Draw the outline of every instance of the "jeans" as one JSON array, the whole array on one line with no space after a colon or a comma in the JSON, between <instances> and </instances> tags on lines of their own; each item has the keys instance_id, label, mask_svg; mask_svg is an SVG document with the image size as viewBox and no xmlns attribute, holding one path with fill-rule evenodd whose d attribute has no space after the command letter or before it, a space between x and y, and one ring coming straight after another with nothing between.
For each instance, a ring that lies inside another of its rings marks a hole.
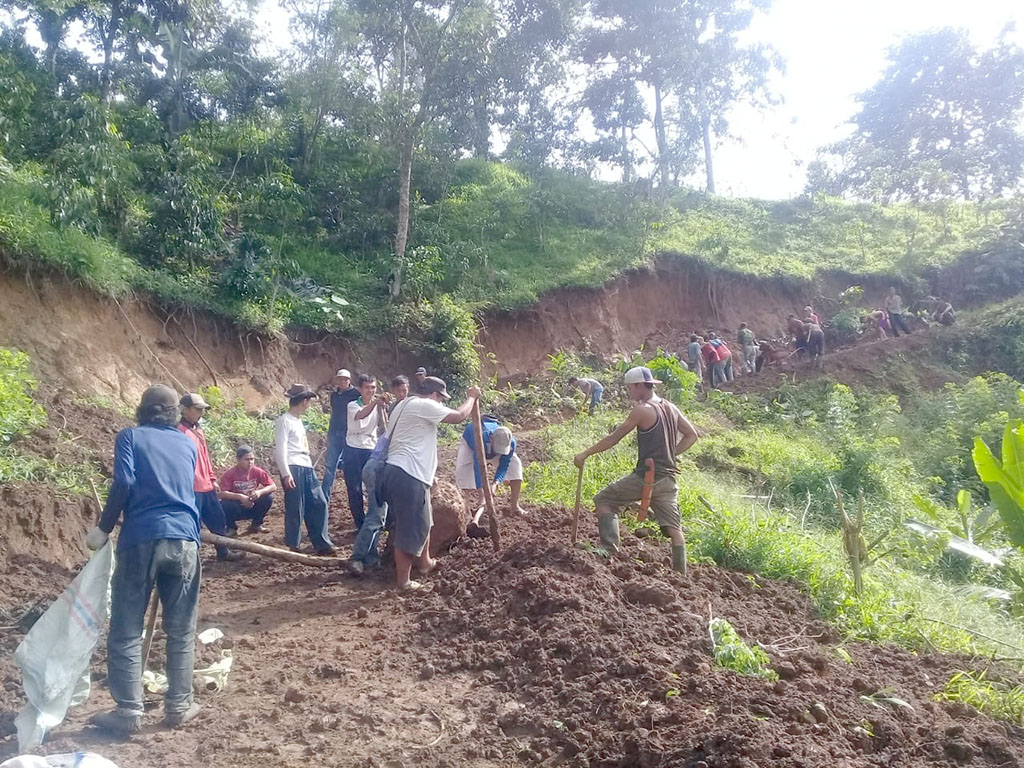
<instances>
[{"instance_id":1,"label":"jeans","mask_svg":"<svg viewBox=\"0 0 1024 768\"><path fill-rule=\"evenodd\" d=\"M324 476L322 486L323 495L329 505L330 498L338 467L343 458L346 442L346 433L334 434L329 433L325 458Z\"/></svg>"},{"instance_id":2,"label":"jeans","mask_svg":"<svg viewBox=\"0 0 1024 768\"><path fill-rule=\"evenodd\" d=\"M716 388L726 381L725 365L725 361L715 361L712 366L711 376L712 378L712 388Z\"/></svg>"},{"instance_id":3,"label":"jeans","mask_svg":"<svg viewBox=\"0 0 1024 768\"><path fill-rule=\"evenodd\" d=\"M317 552L334 549L328 534L328 511L327 502L313 469L309 467L290 465L289 470L295 483L295 489L284 491L285 521L285 540L287 546L297 549L301 542L301 526L304 518L307 532Z\"/></svg>"},{"instance_id":4,"label":"jeans","mask_svg":"<svg viewBox=\"0 0 1024 768\"><path fill-rule=\"evenodd\" d=\"M360 561L366 566L372 566L379 562L377 548L379 537L385 525L388 509L387 503L378 500L378 487L385 465L383 460L371 458L365 464L362 474L362 481L366 488L367 500L366 514L354 542L352 559Z\"/></svg>"},{"instance_id":5,"label":"jeans","mask_svg":"<svg viewBox=\"0 0 1024 768\"><path fill-rule=\"evenodd\" d=\"M350 446L346 446L343 456L345 480L351 514L357 529L362 526L364 519L363 470L372 452L371 449L357 448Z\"/></svg>"},{"instance_id":6,"label":"jeans","mask_svg":"<svg viewBox=\"0 0 1024 768\"><path fill-rule=\"evenodd\" d=\"M591 397L588 411L589 415L593 415L596 408L602 401L603 397L603 386L599 385L595 385L591 392Z\"/></svg>"},{"instance_id":7,"label":"jeans","mask_svg":"<svg viewBox=\"0 0 1024 768\"><path fill-rule=\"evenodd\" d=\"M897 313L889 312L888 315L891 327L895 337L899 337L901 329L904 334L909 335L911 332L907 323L902 314L903 313Z\"/></svg>"},{"instance_id":8,"label":"jeans","mask_svg":"<svg viewBox=\"0 0 1024 768\"><path fill-rule=\"evenodd\" d=\"M111 613L107 647L108 659L108 687L121 716L140 716L144 713L141 651L144 622L152 588L156 587L162 607L162 628L166 635L166 669L168 688L165 694L165 714L182 714L192 705L196 625L200 590L201 570L197 543L193 541L157 539L118 551L112 585Z\"/></svg>"},{"instance_id":9,"label":"jeans","mask_svg":"<svg viewBox=\"0 0 1024 768\"><path fill-rule=\"evenodd\" d=\"M745 373L754 373L756 369L756 361L758 350L758 345L746 345L743 347L744 365L744 369Z\"/></svg>"},{"instance_id":10,"label":"jeans","mask_svg":"<svg viewBox=\"0 0 1024 768\"><path fill-rule=\"evenodd\" d=\"M237 528L238 521L250 518L252 527L258 527L262 524L273 502L273 494L267 494L256 500L252 507L246 508L237 500L222 500L221 504L225 514L228 528Z\"/></svg>"},{"instance_id":11,"label":"jeans","mask_svg":"<svg viewBox=\"0 0 1024 768\"><path fill-rule=\"evenodd\" d=\"M725 359L724 364L724 373L726 382L734 382L734 372L731 354Z\"/></svg>"},{"instance_id":12,"label":"jeans","mask_svg":"<svg viewBox=\"0 0 1024 768\"><path fill-rule=\"evenodd\" d=\"M227 532L227 526L225 513L216 491L196 492L196 502L202 523L214 534L225 536ZM218 558L224 558L228 553L228 548L217 544L216 549Z\"/></svg>"}]
</instances>

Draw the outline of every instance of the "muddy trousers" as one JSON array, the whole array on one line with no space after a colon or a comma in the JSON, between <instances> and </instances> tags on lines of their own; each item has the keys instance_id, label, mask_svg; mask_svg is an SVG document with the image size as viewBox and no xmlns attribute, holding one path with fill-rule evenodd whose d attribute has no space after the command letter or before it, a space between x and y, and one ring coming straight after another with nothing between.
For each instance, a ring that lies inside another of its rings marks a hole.
<instances>
[{"instance_id":1,"label":"muddy trousers","mask_svg":"<svg viewBox=\"0 0 1024 768\"><path fill-rule=\"evenodd\" d=\"M372 452L372 449L358 448L346 445L343 458L344 475L351 515L357 530L362 526L365 514L365 508L363 490L363 470Z\"/></svg>"},{"instance_id":2,"label":"muddy trousers","mask_svg":"<svg viewBox=\"0 0 1024 768\"><path fill-rule=\"evenodd\" d=\"M158 539L120 550L116 554L116 566L112 581L111 612L107 646L108 660L108 686L119 715L133 717L144 715L141 652L145 618L152 589L157 588L162 609L162 628L166 636L166 668L168 687L165 697L165 715L182 714L192 705L196 623L200 589L201 569L197 543L193 541Z\"/></svg>"},{"instance_id":3,"label":"muddy trousers","mask_svg":"<svg viewBox=\"0 0 1024 768\"><path fill-rule=\"evenodd\" d=\"M327 439L327 447L325 457L324 475L322 485L322 492L329 505L331 495L337 472L343 460L344 451L346 446L346 433L335 434L329 433Z\"/></svg>"},{"instance_id":4,"label":"muddy trousers","mask_svg":"<svg viewBox=\"0 0 1024 768\"><path fill-rule=\"evenodd\" d=\"M370 458L363 467L362 480L366 490L366 510L364 518L354 542L352 559L360 561L366 566L372 566L379 562L377 547L380 535L385 526L388 510L388 504L378 499L379 478L384 472L384 462L377 458Z\"/></svg>"},{"instance_id":5,"label":"muddy trousers","mask_svg":"<svg viewBox=\"0 0 1024 768\"><path fill-rule=\"evenodd\" d=\"M224 510L228 528L236 528L239 521L249 519L253 527L257 527L263 524L265 518L273 503L273 494L267 494L257 499L250 508L245 508L239 501L231 500L223 500L221 503Z\"/></svg>"}]
</instances>

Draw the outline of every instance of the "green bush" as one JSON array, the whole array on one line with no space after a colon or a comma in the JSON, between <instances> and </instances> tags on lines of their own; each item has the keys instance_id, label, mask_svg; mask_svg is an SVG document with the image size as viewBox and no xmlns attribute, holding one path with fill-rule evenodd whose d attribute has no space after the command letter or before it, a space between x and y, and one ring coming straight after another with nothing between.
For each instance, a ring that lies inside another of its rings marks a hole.
<instances>
[{"instance_id":1,"label":"green bush","mask_svg":"<svg viewBox=\"0 0 1024 768\"><path fill-rule=\"evenodd\" d=\"M7 444L35 429L46 425L46 411L32 397L38 385L30 370L30 361L28 355L18 350L0 347L0 444Z\"/></svg>"}]
</instances>

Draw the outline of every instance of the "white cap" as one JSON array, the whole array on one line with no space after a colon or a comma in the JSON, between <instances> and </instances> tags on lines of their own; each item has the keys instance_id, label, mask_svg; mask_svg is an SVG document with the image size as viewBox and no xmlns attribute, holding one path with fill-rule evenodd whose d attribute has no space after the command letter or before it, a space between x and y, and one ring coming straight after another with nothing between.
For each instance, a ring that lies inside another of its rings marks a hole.
<instances>
[{"instance_id":1,"label":"white cap","mask_svg":"<svg viewBox=\"0 0 1024 768\"><path fill-rule=\"evenodd\" d=\"M351 379L352 377L350 371L343 368L338 370L335 374L336 378L347 378Z\"/></svg>"},{"instance_id":2,"label":"white cap","mask_svg":"<svg viewBox=\"0 0 1024 768\"><path fill-rule=\"evenodd\" d=\"M661 380L656 379L649 368L644 366L638 366L630 369L625 373L624 380L624 384L636 384L640 383L653 384L661 384Z\"/></svg>"},{"instance_id":3,"label":"white cap","mask_svg":"<svg viewBox=\"0 0 1024 768\"><path fill-rule=\"evenodd\" d=\"M500 426L495 429L491 435L490 444L493 453L497 455L507 455L511 453L512 447L512 432L506 427Z\"/></svg>"}]
</instances>

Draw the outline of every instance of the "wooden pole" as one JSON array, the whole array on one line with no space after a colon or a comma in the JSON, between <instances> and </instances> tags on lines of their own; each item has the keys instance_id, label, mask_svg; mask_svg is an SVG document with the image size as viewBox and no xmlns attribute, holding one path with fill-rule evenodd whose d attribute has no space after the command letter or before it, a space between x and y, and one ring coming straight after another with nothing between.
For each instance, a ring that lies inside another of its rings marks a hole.
<instances>
[{"instance_id":1,"label":"wooden pole","mask_svg":"<svg viewBox=\"0 0 1024 768\"><path fill-rule=\"evenodd\" d=\"M581 507L582 484L584 469L583 467L579 467L576 487L575 506L571 532L571 544L575 546L578 534L578 526Z\"/></svg>"},{"instance_id":2,"label":"wooden pole","mask_svg":"<svg viewBox=\"0 0 1024 768\"><path fill-rule=\"evenodd\" d=\"M210 544L219 545L286 562L318 567L333 568L343 568L344 561L339 558L306 555L241 539L231 538L214 534L203 529L199 534L202 541Z\"/></svg>"},{"instance_id":3,"label":"wooden pole","mask_svg":"<svg viewBox=\"0 0 1024 768\"><path fill-rule=\"evenodd\" d=\"M495 512L493 495L488 474L488 467L483 438L482 421L478 399L473 404L472 416L474 429L474 436L476 460L480 468L485 504L493 547L496 552L500 550L500 537L497 519Z\"/></svg>"},{"instance_id":4,"label":"wooden pole","mask_svg":"<svg viewBox=\"0 0 1024 768\"><path fill-rule=\"evenodd\" d=\"M154 635L157 617L159 600L157 587L154 583L152 590L148 617L143 638L142 655L142 670L145 671L147 666Z\"/></svg>"}]
</instances>

